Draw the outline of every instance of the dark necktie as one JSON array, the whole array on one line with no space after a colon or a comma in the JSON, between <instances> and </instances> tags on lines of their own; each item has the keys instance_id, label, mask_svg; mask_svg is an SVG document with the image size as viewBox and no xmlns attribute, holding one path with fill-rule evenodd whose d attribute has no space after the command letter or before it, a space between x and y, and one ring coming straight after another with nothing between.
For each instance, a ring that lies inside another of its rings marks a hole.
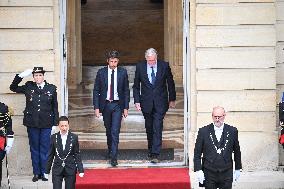
<instances>
[{"instance_id":1,"label":"dark necktie","mask_svg":"<svg viewBox=\"0 0 284 189\"><path fill-rule=\"evenodd\" d=\"M108 100L114 100L114 70L112 70L111 78L110 91L110 99Z\"/></svg>"},{"instance_id":2,"label":"dark necktie","mask_svg":"<svg viewBox=\"0 0 284 189\"><path fill-rule=\"evenodd\" d=\"M154 85L155 83L156 78L154 70L154 67L150 67L152 68L151 77L151 84Z\"/></svg>"}]
</instances>

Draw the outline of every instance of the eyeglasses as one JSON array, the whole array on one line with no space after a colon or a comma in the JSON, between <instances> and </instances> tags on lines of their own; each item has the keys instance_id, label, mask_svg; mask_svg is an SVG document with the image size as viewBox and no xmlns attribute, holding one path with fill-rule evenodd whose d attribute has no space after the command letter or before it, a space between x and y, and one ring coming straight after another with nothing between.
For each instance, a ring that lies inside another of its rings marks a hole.
<instances>
[{"instance_id":1,"label":"eyeglasses","mask_svg":"<svg viewBox=\"0 0 284 189\"><path fill-rule=\"evenodd\" d=\"M225 116L223 115L221 116L212 116L216 119L219 119Z\"/></svg>"}]
</instances>

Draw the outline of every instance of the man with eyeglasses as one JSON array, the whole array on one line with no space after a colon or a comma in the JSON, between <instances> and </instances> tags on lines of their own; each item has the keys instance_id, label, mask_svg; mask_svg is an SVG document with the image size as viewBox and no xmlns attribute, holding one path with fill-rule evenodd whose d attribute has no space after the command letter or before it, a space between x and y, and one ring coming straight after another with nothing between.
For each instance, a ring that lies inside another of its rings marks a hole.
<instances>
[{"instance_id":1,"label":"man with eyeglasses","mask_svg":"<svg viewBox=\"0 0 284 189\"><path fill-rule=\"evenodd\" d=\"M232 188L232 184L233 180L237 181L240 175L240 171L242 167L241 160L241 153L238 138L238 130L234 127L224 123L224 120L226 115L225 108L218 106L213 108L212 115L213 123L199 129L198 134L195 145L194 154L194 170L197 174L199 185L204 187L204 185L206 189L228 189ZM233 166L232 153L234 153L235 171L233 171ZM200 161L202 156L202 162Z\"/></svg>"}]
</instances>

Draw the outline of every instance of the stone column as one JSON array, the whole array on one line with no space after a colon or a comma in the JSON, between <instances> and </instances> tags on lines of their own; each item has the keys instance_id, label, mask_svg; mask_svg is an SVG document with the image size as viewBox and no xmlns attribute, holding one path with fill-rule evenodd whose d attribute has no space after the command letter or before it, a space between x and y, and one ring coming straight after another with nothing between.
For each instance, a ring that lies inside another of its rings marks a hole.
<instances>
[{"instance_id":1,"label":"stone column","mask_svg":"<svg viewBox=\"0 0 284 189\"><path fill-rule=\"evenodd\" d=\"M82 54L81 33L81 1L74 0L70 0L68 1L67 2L67 31L66 29L67 35L67 49L68 55L67 53L68 73L68 87L71 88L76 88L78 84L80 84L82 80Z\"/></svg>"},{"instance_id":2,"label":"stone column","mask_svg":"<svg viewBox=\"0 0 284 189\"><path fill-rule=\"evenodd\" d=\"M165 60L169 62L171 66L174 77L176 84L182 84L183 62L182 57L183 59L183 18L182 1L170 0L165 0L164 3L164 54Z\"/></svg>"}]
</instances>

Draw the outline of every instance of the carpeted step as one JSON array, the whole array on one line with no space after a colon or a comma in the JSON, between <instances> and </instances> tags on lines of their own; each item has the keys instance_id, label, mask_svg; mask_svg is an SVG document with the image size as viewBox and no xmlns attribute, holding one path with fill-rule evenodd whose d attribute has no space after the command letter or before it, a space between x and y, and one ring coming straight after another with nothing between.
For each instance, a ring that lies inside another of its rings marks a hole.
<instances>
[{"instance_id":1,"label":"carpeted step","mask_svg":"<svg viewBox=\"0 0 284 189\"><path fill-rule=\"evenodd\" d=\"M77 177L76 189L190 189L190 181L188 168L131 168L127 169L117 168L110 169L90 169L86 170L83 178Z\"/></svg>"}]
</instances>

